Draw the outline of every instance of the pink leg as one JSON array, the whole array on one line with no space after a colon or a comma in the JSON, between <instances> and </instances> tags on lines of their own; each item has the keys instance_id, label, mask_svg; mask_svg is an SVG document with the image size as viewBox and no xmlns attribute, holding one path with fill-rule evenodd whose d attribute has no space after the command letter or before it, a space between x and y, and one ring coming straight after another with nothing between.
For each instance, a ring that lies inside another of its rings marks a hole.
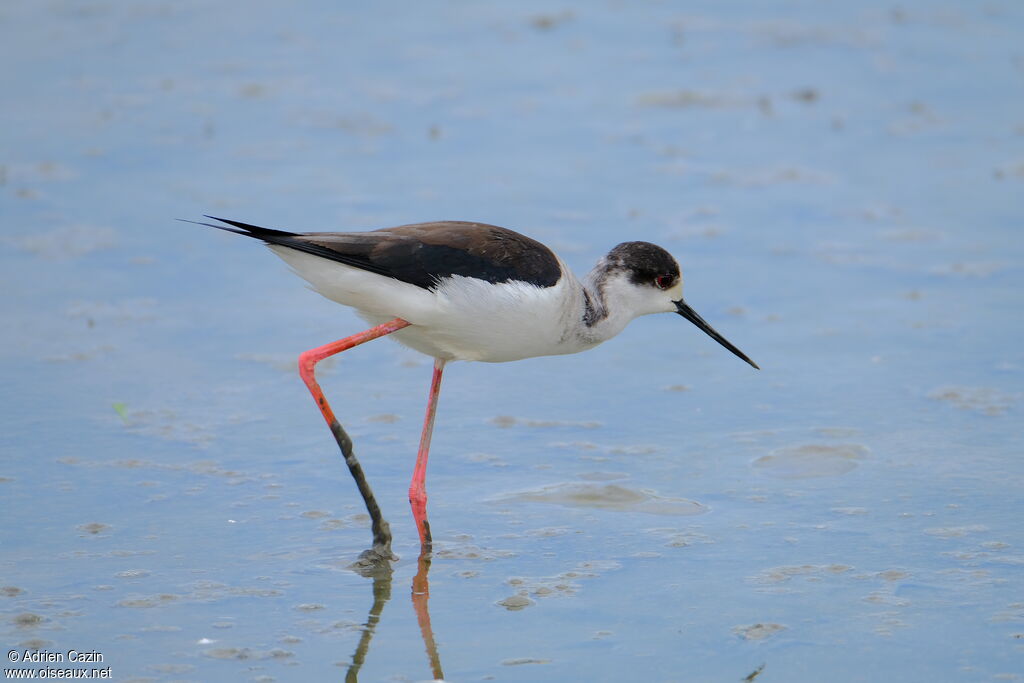
<instances>
[{"instance_id":1,"label":"pink leg","mask_svg":"<svg viewBox=\"0 0 1024 683\"><path fill-rule=\"evenodd\" d=\"M427 495L425 489L425 479L429 450L443 371L446 361L442 359L435 359L431 386L421 439L409 492L409 497L415 522L420 536L422 552L430 552L432 541L426 513Z\"/></svg>"},{"instance_id":2,"label":"pink leg","mask_svg":"<svg viewBox=\"0 0 1024 683\"><path fill-rule=\"evenodd\" d=\"M323 359L408 326L410 323L399 317L365 331L302 353L299 357L299 373L311 393L340 448L350 471L363 498L371 518L374 543L371 553L366 559L391 559L391 536L388 523L384 520L373 494L354 452L351 439L340 425L314 376L314 365Z\"/></svg>"}]
</instances>

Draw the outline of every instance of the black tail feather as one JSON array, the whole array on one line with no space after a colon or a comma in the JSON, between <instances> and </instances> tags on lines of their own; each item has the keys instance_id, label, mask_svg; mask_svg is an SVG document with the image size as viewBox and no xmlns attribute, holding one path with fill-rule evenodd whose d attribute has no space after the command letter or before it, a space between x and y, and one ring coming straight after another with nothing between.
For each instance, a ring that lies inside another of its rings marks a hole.
<instances>
[{"instance_id":1,"label":"black tail feather","mask_svg":"<svg viewBox=\"0 0 1024 683\"><path fill-rule=\"evenodd\" d=\"M275 243L275 238L292 237L296 235L295 233L266 228L231 220L205 215L205 217L217 221L228 224L229 225L219 225L211 223L186 219L175 219L179 221L218 229L263 240L269 243Z\"/></svg>"},{"instance_id":2,"label":"black tail feather","mask_svg":"<svg viewBox=\"0 0 1024 683\"><path fill-rule=\"evenodd\" d=\"M379 274L391 277L397 277L389 269L368 260L365 255L346 254L309 239L317 234L295 233L261 227L237 221L205 215L207 218L227 224L223 225L183 219L177 219L181 221L214 228L262 240L269 245L279 245Z\"/></svg>"},{"instance_id":3,"label":"black tail feather","mask_svg":"<svg viewBox=\"0 0 1024 683\"><path fill-rule=\"evenodd\" d=\"M203 223L202 224L232 232L270 241L267 237L291 237L296 235L296 233L266 228L234 220L205 215L206 218L233 226L234 229L222 226L214 225Z\"/></svg>"}]
</instances>

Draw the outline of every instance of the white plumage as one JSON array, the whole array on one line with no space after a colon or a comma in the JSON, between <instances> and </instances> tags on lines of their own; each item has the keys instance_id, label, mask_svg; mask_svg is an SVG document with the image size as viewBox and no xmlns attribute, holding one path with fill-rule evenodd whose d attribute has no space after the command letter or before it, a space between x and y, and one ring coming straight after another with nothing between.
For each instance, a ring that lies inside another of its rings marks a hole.
<instances>
[{"instance_id":1,"label":"white plumage","mask_svg":"<svg viewBox=\"0 0 1024 683\"><path fill-rule=\"evenodd\" d=\"M353 233L292 233L216 218L226 225L204 224L262 240L320 295L353 308L375 327L300 354L299 371L342 450L371 516L374 539L373 558L390 560L390 532L352 450L351 441L335 417L312 372L317 361L384 335L436 359L421 442L409 495L424 552L431 548L431 536L426 514L426 465L444 363L453 360L504 362L538 356L568 354L587 350L619 334L634 317L671 311L686 318L754 368L758 366L705 322L682 298L682 278L678 264L666 250L646 242L625 242L613 248L581 281L548 247L519 233L495 226L464 222L435 222Z\"/></svg>"},{"instance_id":2,"label":"white plumage","mask_svg":"<svg viewBox=\"0 0 1024 683\"><path fill-rule=\"evenodd\" d=\"M561 276L555 286L543 287L520 281L496 283L457 274L439 279L434 289L427 290L405 282L273 243L270 248L317 292L330 300L352 307L367 321L375 325L397 317L413 324L391 335L398 342L435 358L489 362L504 362L539 356L569 354L587 350L617 335L632 319L640 315L676 311L673 298L682 298L682 278L669 290L658 290L648 286L637 287L624 276L605 277L598 300L605 305L608 315L588 327L585 322L585 287L559 258ZM588 279L586 291L594 293L600 274L607 272L599 265Z\"/></svg>"}]
</instances>

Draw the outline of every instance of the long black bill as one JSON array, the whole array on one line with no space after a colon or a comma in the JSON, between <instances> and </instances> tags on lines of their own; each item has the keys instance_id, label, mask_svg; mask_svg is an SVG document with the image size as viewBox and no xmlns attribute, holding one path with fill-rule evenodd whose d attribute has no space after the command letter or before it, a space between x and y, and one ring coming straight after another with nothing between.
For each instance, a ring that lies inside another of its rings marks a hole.
<instances>
[{"instance_id":1,"label":"long black bill","mask_svg":"<svg viewBox=\"0 0 1024 683\"><path fill-rule=\"evenodd\" d=\"M696 311L681 299L674 302L677 308L677 313L691 322L719 343L738 357L746 362L756 369L760 369L758 365L754 362L735 346L716 331L702 318L696 312Z\"/></svg>"}]
</instances>

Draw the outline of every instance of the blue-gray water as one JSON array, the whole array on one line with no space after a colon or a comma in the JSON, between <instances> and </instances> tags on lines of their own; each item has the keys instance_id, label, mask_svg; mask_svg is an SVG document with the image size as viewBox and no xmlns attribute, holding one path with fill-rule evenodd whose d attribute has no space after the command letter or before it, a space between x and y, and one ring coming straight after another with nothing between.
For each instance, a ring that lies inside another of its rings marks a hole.
<instances>
[{"instance_id":1,"label":"blue-gray water","mask_svg":"<svg viewBox=\"0 0 1024 683\"><path fill-rule=\"evenodd\" d=\"M869 681L995 681L1024 679L1024 463L1021 446L1024 147L1024 12L1018 2L371 3L23 2L1 7L0 238L2 413L0 625L5 650L100 651L115 680L342 680L358 658L360 680L446 680ZM365 229L432 219L480 220L514 228L548 243L580 272L619 240L650 239L681 259L690 304L764 368L757 373L674 315L637 319L622 336L586 354L499 365L451 364L445 378L427 483L437 551L429 575L434 670L411 596L418 547L406 500L431 362L386 340L357 349L320 371L325 391L348 429L395 534L399 561L389 582L366 579L345 568L370 542L359 498L323 422L293 368L297 352L363 329L356 316L306 290L278 259L251 240L175 221L207 213L293 230Z\"/></svg>"}]
</instances>

